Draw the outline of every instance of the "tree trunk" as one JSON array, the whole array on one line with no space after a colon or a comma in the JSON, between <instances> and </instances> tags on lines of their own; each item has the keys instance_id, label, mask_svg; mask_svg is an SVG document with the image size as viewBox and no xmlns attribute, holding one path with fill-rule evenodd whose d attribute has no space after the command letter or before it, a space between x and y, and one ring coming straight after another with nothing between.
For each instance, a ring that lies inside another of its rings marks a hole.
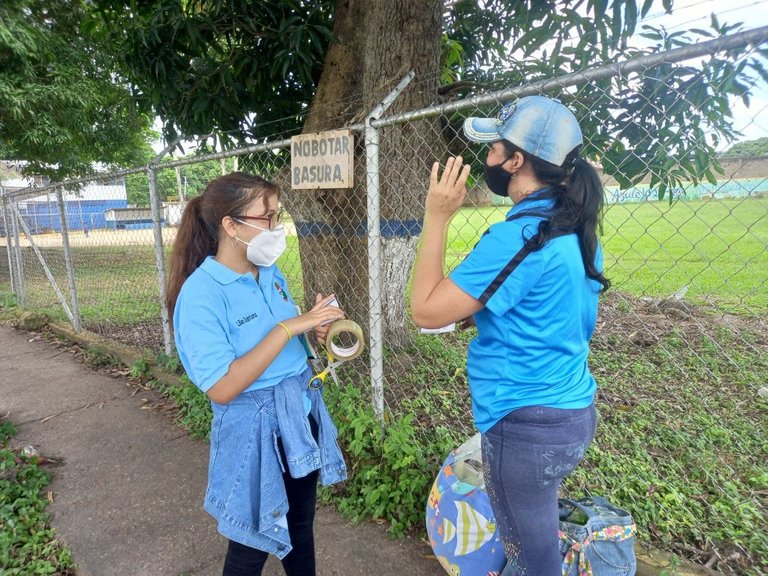
<instances>
[{"instance_id":1,"label":"tree trunk","mask_svg":"<svg viewBox=\"0 0 768 576\"><path fill-rule=\"evenodd\" d=\"M338 41L329 47L320 81L303 132L308 133L338 128L362 120L397 84L412 69L416 78L397 99L387 114L421 108L436 100L439 75L442 2L437 0L337 0L333 31ZM297 224L306 298L313 298L316 292L334 292L350 318L367 326L368 310L367 203L364 141L362 135L356 135L354 188L341 190L293 191L285 195L285 205ZM388 347L398 349L409 342L406 318L406 288L420 231L429 172L424 166L431 166L440 140L436 122L428 120L401 126L386 127L381 130L380 149L380 177L382 248L382 291L385 339Z\"/></svg>"}]
</instances>

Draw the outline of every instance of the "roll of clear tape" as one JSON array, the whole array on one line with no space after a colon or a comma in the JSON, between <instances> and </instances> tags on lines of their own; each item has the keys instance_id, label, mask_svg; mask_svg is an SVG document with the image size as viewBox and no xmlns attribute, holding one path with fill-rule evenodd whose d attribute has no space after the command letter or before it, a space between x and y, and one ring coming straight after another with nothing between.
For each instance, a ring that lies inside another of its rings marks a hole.
<instances>
[{"instance_id":1,"label":"roll of clear tape","mask_svg":"<svg viewBox=\"0 0 768 576\"><path fill-rule=\"evenodd\" d=\"M346 319L335 321L330 327L326 339L326 348L334 358L342 361L346 361L354 359L362 353L364 349L364 339L361 327L356 322ZM335 339L341 335L345 335L345 339L353 340L353 343L347 346L338 344Z\"/></svg>"}]
</instances>

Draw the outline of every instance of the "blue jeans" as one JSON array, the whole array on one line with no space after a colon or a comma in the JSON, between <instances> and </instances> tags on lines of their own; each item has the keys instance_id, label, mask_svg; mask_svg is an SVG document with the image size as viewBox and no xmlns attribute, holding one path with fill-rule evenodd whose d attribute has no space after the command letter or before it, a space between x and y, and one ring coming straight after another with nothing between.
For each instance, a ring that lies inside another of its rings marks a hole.
<instances>
[{"instance_id":1,"label":"blue jeans","mask_svg":"<svg viewBox=\"0 0 768 576\"><path fill-rule=\"evenodd\" d=\"M282 445L282 441L278 438L278 448L286 470L283 476L289 508L286 519L293 549L281 561L287 576L316 576L316 567L313 527L315 514L317 485L320 472L316 470L301 478L292 478L287 469L285 452ZM222 576L260 576L269 554L264 551L230 540L223 570ZM314 438L318 436L318 427L311 415L308 420Z\"/></svg>"},{"instance_id":2,"label":"blue jeans","mask_svg":"<svg viewBox=\"0 0 768 576\"><path fill-rule=\"evenodd\" d=\"M558 529L558 490L562 479L574 470L583 457L594 436L596 421L595 407L591 404L588 408L571 410L533 406L514 410L497 423L482 436L482 450L485 484L508 562L502 576L561 576L561 561L559 550Z\"/></svg>"}]
</instances>

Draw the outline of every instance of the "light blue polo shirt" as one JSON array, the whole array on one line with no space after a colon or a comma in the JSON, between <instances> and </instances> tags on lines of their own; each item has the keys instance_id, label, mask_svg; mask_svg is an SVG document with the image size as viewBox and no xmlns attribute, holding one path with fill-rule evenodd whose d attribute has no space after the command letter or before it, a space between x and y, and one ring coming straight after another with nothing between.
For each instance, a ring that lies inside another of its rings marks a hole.
<instances>
[{"instance_id":1,"label":"light blue polo shirt","mask_svg":"<svg viewBox=\"0 0 768 576\"><path fill-rule=\"evenodd\" d=\"M543 249L530 253L518 263L514 259L524 244L524 239L534 235L542 218L535 215L509 221L509 217L523 211L547 212L553 200L530 197L516 205L508 212L506 221L492 225L465 259L449 276L460 289L484 303L485 307L474 315L479 334L469 346L467 368L475 422L479 431L484 433L512 410L533 405L569 409L585 408L592 404L597 384L587 368L588 344L596 325L598 293L602 285L586 276L577 237L574 233L549 240ZM598 246L595 265L602 270L602 253Z\"/></svg>"},{"instance_id":2,"label":"light blue polo shirt","mask_svg":"<svg viewBox=\"0 0 768 576\"><path fill-rule=\"evenodd\" d=\"M296 306L288 291L286 281L276 265L259 268L258 283L251 273L239 274L209 256L187 279L183 285L176 303L174 314L175 341L181 362L193 383L206 393L227 371L232 362L252 350L279 322L297 316ZM275 385L287 377L294 376L307 368L307 355L298 338L293 337L258 379L253 382L245 391L260 389Z\"/></svg>"}]
</instances>

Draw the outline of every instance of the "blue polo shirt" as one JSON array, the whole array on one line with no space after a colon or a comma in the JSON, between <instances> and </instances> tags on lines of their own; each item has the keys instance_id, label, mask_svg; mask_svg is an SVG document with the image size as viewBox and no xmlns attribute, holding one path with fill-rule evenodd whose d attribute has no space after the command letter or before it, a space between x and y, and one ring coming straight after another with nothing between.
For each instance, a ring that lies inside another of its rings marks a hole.
<instances>
[{"instance_id":1,"label":"blue polo shirt","mask_svg":"<svg viewBox=\"0 0 768 576\"><path fill-rule=\"evenodd\" d=\"M541 406L569 409L586 408L592 403L597 384L587 368L588 344L596 325L598 293L602 285L586 276L577 237L574 233L549 240L543 249L530 253L518 263L515 258L527 239L535 233L543 216L526 216L511 221L509 217L524 211L544 213L551 208L553 200L530 197L516 205L508 212L506 221L492 225L465 259L449 276L460 289L484 303L485 307L474 315L479 334L469 345L467 367L475 424L483 434L512 410L527 406ZM598 248L595 264L602 269L602 251Z\"/></svg>"},{"instance_id":2,"label":"blue polo shirt","mask_svg":"<svg viewBox=\"0 0 768 576\"><path fill-rule=\"evenodd\" d=\"M187 279L183 285L176 303L173 321L176 345L180 359L189 377L203 392L207 392L228 370L232 362L252 350L279 322L297 316L296 306L288 291L286 281L276 265L259 268L258 283L251 273L239 274L209 256ZM293 337L258 379L253 382L245 391L267 388L301 372L307 368L307 355L298 338Z\"/></svg>"}]
</instances>

